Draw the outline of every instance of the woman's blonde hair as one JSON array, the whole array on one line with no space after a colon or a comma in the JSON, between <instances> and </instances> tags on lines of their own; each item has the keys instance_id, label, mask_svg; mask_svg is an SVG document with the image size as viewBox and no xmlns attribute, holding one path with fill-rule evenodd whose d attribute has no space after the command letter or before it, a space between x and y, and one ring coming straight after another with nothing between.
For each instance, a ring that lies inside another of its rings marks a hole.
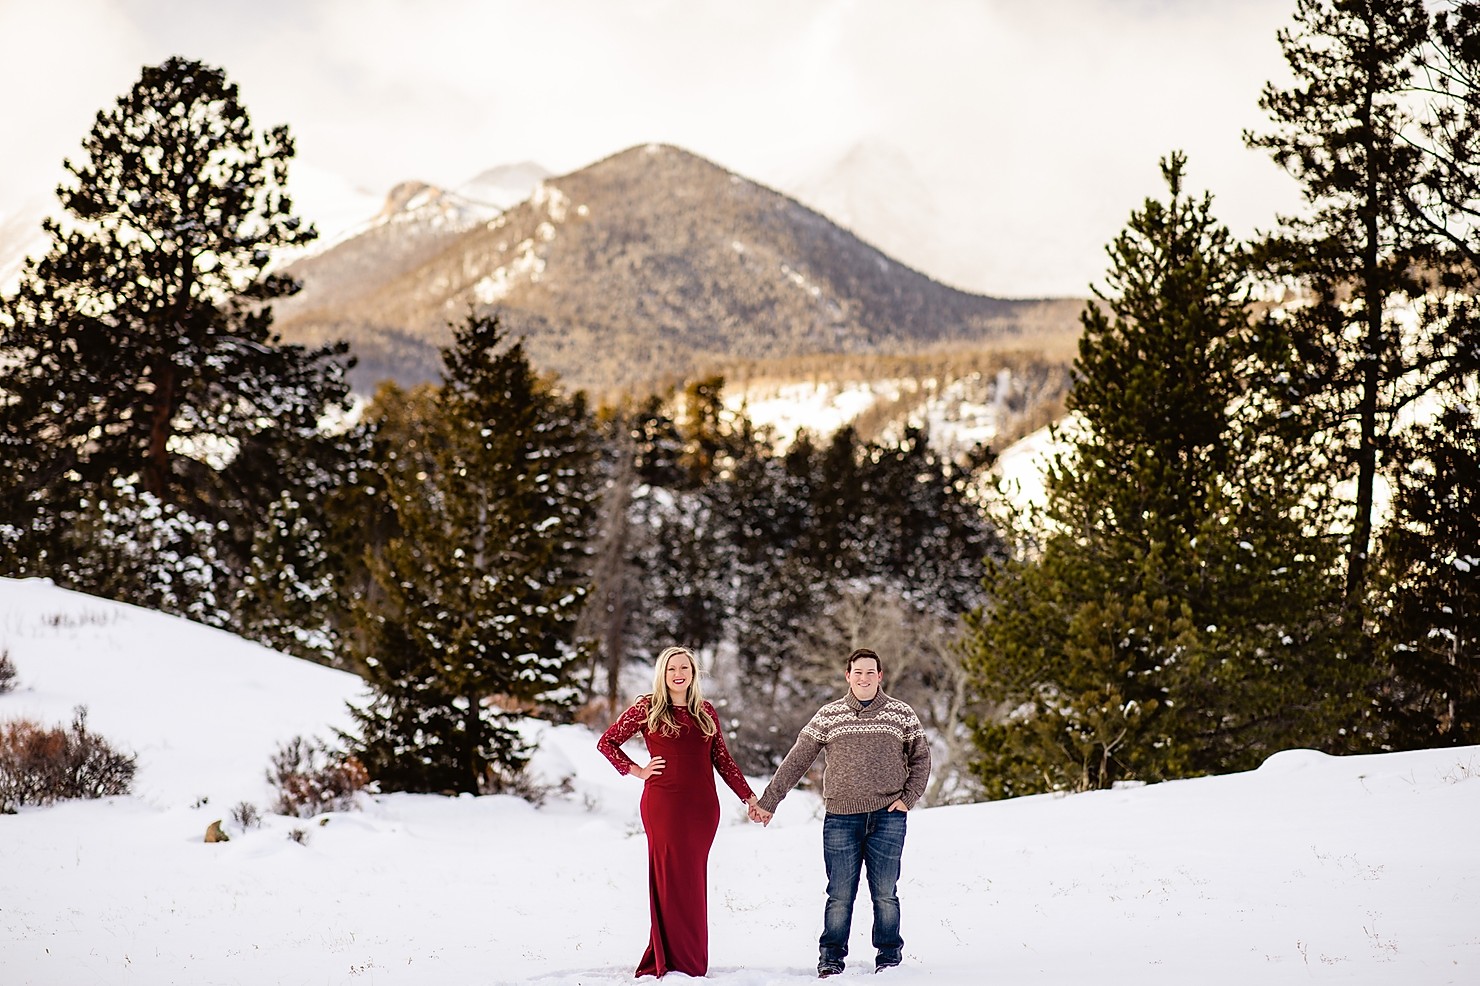
<instances>
[{"instance_id":1,"label":"woman's blonde hair","mask_svg":"<svg viewBox=\"0 0 1480 986\"><path fill-rule=\"evenodd\" d=\"M674 715L673 707L666 682L666 675L670 658L681 655L687 657L692 669L685 705L691 717L706 737L714 736L717 731L717 725L704 709L702 696L699 684L699 667L693 654L687 647L671 646L664 649L658 656L655 668L654 682L646 724L649 732L661 732L667 735L678 735L680 727Z\"/></svg>"}]
</instances>

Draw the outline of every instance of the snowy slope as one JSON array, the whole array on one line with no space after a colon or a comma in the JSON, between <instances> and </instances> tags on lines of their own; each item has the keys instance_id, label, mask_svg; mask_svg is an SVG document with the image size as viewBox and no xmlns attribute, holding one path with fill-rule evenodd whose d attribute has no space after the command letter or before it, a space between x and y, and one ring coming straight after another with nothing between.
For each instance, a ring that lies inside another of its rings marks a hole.
<instances>
[{"instance_id":1,"label":"snowy slope","mask_svg":"<svg viewBox=\"0 0 1480 986\"><path fill-rule=\"evenodd\" d=\"M206 826L243 798L265 807L270 794L262 773L277 742L344 723L343 703L360 693L355 678L277 655L214 630L27 581L0 580L0 644L18 668L20 689L0 697L0 720L22 715L61 720L85 702L97 731L140 754L138 794L0 816L0 980L7 984L154 983L471 984L534 983L612 986L629 982L647 932L645 845L637 815L640 783L618 775L594 751L595 734L581 726L530 726L544 741L534 767L547 784L568 783L539 809L509 797L374 796L358 811L308 821L276 817L219 845L200 841ZM1245 984L1258 983L1470 984L1480 980L1480 841L1480 748L1336 759L1305 751L1283 752L1252 773L1075 796L919 810L912 814L901 891L906 964L888 975L892 984ZM801 791L789 797L768 829L750 825L722 787L725 812L710 864L711 981L736 986L812 982L823 892L817 799ZM871 974L867 901L855 915L852 964L843 982Z\"/></svg>"},{"instance_id":2,"label":"snowy slope","mask_svg":"<svg viewBox=\"0 0 1480 986\"><path fill-rule=\"evenodd\" d=\"M763 380L728 383L722 396L728 412L745 415L754 425L771 430L779 447L785 449L802 429L824 442L843 426L854 423L878 406L894 407L889 420L876 437L886 441L899 441L906 425L924 428L934 449L955 457L979 444L991 446L1016 423L1020 414L1009 407L1009 395L1022 392L1022 381L1015 381L1011 370L1004 369L986 379L979 373L947 380L887 379L818 380L806 379Z\"/></svg>"}]
</instances>

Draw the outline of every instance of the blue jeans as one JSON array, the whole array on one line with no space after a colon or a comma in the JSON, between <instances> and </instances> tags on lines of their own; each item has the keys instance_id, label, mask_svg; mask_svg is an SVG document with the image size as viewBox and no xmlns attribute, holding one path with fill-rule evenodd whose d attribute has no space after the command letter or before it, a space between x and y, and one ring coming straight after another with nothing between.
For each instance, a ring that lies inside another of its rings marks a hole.
<instances>
[{"instance_id":1,"label":"blue jeans","mask_svg":"<svg viewBox=\"0 0 1480 986\"><path fill-rule=\"evenodd\" d=\"M821 962L842 962L847 955L853 908L861 869L866 866L873 911L872 941L880 963L891 964L900 962L903 943L900 933L900 911L896 890L906 829L906 812L884 810L855 814L826 814L823 828L823 851L828 883L823 933L819 941Z\"/></svg>"}]
</instances>

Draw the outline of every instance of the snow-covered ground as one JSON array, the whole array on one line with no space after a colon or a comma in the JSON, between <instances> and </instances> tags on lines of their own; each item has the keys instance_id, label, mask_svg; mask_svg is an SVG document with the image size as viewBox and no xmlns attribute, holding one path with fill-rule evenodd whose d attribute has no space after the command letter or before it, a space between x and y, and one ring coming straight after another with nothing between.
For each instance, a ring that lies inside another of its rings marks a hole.
<instances>
[{"instance_id":1,"label":"snow-covered ground","mask_svg":"<svg viewBox=\"0 0 1480 986\"><path fill-rule=\"evenodd\" d=\"M949 380L863 379L849 381L761 380L728 385L723 398L729 412L744 415L754 424L771 430L779 448L786 448L802 428L821 441L827 441L842 426L853 423L880 403L889 404L908 398L910 407L878 436L888 441L899 441L906 424L926 429L932 446L954 456L980 444L992 444L1011 419L1007 398L1014 385L1013 372L1004 368L987 380L977 373Z\"/></svg>"},{"instance_id":2,"label":"snow-covered ground","mask_svg":"<svg viewBox=\"0 0 1480 986\"><path fill-rule=\"evenodd\" d=\"M612 986L629 982L647 935L645 847L637 811L640 783L617 775L594 751L595 734L583 727L531 725L543 742L534 769L549 784L568 783L539 809L511 797L372 796L359 811L306 820L274 816L246 832L229 821L238 802L271 803L264 772L279 744L299 734L327 738L361 688L357 680L173 618L60 590L43 582L0 580L0 647L18 668L19 688L0 697L0 717L63 723L84 703L95 731L140 757L134 796L29 809L0 818L0 983L11 984L573 984ZM886 975L893 984L1475 984L1480 978L1480 747L1337 759L1302 750L1283 752L1250 773L1090 794L918 810L911 815L901 889L906 964ZM721 785L726 808L710 864L711 981L734 986L812 982L823 897L818 799L794 792L767 830L749 823ZM872 973L866 895L855 914L849 982ZM207 825L224 818L231 842L204 844Z\"/></svg>"}]
</instances>

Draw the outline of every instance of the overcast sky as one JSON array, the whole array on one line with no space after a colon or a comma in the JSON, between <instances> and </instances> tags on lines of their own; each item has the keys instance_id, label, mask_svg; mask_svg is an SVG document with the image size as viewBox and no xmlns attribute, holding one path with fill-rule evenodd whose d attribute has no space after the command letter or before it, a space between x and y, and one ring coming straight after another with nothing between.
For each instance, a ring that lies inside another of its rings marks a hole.
<instances>
[{"instance_id":1,"label":"overcast sky","mask_svg":"<svg viewBox=\"0 0 1480 986\"><path fill-rule=\"evenodd\" d=\"M1257 102L1262 83L1284 72L1274 33L1290 22L1293 0L449 0L0 0L0 216L44 202L97 112L129 89L143 67L178 53L225 68L259 126L287 123L297 139L301 210L331 234L348 201L338 184L377 199L405 178L454 186L495 165L531 161L562 174L638 143L675 143L852 224L866 239L946 282L1002 296L1081 295L1103 276L1105 245L1145 196L1159 192L1158 159L1174 147L1188 151L1191 186L1213 191L1219 216L1242 236L1297 206L1296 188L1263 154L1243 148L1241 131L1265 126Z\"/></svg>"}]
</instances>

